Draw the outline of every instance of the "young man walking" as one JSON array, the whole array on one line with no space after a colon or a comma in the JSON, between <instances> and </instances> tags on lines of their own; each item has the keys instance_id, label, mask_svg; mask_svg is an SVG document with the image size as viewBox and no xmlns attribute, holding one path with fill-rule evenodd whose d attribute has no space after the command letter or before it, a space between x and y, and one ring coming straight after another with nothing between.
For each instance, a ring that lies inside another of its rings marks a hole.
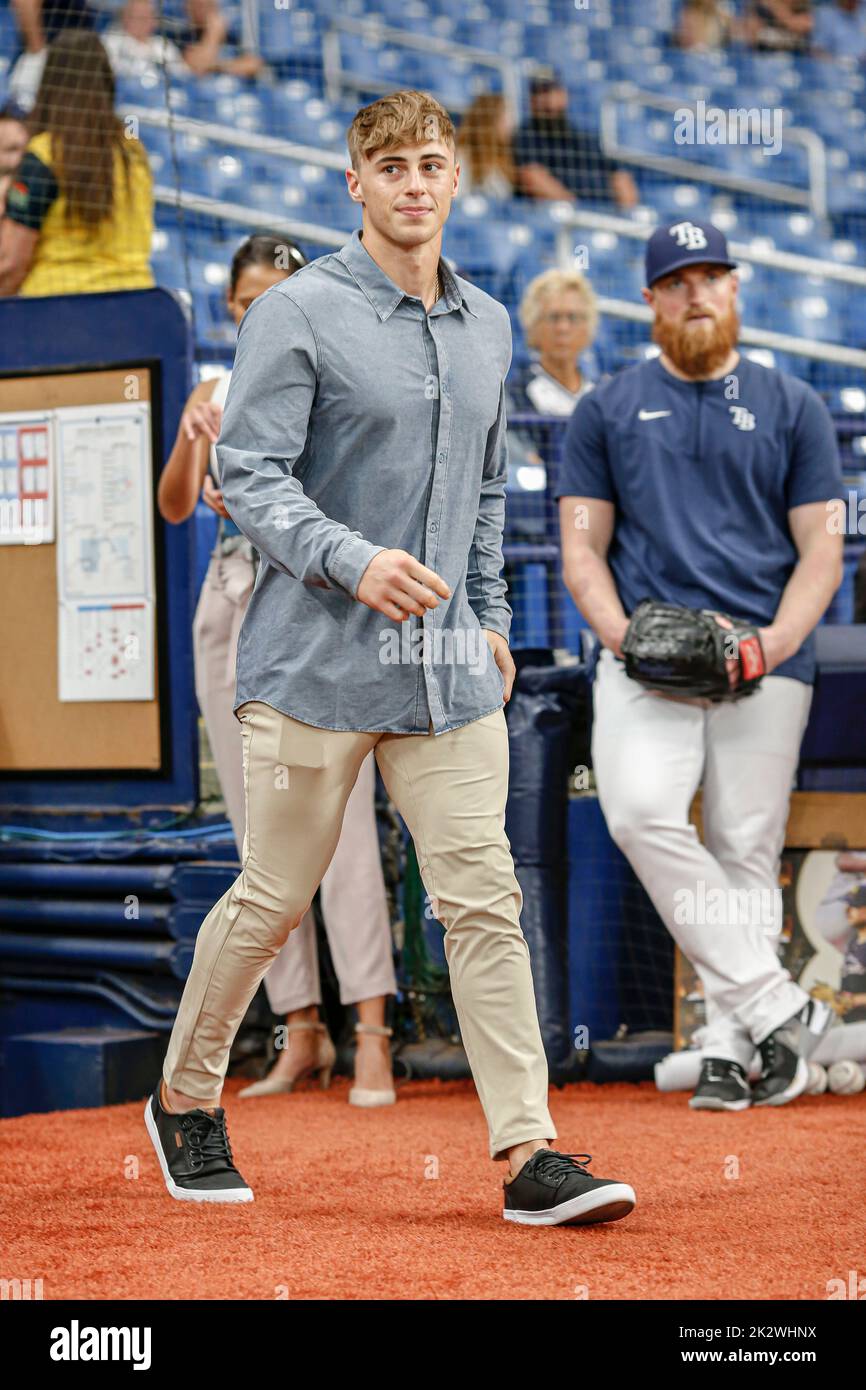
<instances>
[{"instance_id":1,"label":"young man walking","mask_svg":"<svg viewBox=\"0 0 866 1390\"><path fill-rule=\"evenodd\" d=\"M310 903L337 844L345 803L365 756L373 749L386 787L410 829L433 910L446 927L445 946L461 1034L488 1125L490 1157L508 1162L503 1217L520 1223L545 1225L612 1220L629 1214L636 1200L628 1184L593 1178L576 1158L549 1148L556 1131L547 1108L548 1074L536 1013L528 950L519 922L522 901L504 828L509 763L504 710L515 674L507 643L511 613L501 576L506 464L504 382L511 358L510 323L504 307L450 271L440 258L442 230L458 185L453 126L445 110L426 94L403 90L360 110L349 131L348 195L361 207L362 227L340 253L323 256L259 298L243 319L218 450L226 506L263 558L239 641L236 712L243 725L247 826L241 875L204 921L165 1062L162 1087L149 1099L145 1117L171 1195L188 1200L246 1201L253 1195L233 1164L220 1097L231 1042L267 967Z\"/></svg>"}]
</instances>

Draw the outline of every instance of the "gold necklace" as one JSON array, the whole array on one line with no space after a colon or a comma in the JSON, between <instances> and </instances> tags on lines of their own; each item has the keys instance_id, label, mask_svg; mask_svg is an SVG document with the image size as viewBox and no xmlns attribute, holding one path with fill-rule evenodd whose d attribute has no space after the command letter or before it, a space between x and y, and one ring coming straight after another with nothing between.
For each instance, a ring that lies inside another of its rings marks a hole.
<instances>
[{"instance_id":1,"label":"gold necklace","mask_svg":"<svg viewBox=\"0 0 866 1390\"><path fill-rule=\"evenodd\" d=\"M438 301L441 296L441 292L439 270L437 264L437 269L434 290L434 304Z\"/></svg>"}]
</instances>

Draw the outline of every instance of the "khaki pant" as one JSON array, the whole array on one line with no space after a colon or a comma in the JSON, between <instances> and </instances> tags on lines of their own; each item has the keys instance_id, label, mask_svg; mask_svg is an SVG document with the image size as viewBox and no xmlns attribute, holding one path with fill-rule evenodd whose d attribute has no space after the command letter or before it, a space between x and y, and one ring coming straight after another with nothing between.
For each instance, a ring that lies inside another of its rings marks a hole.
<instances>
[{"instance_id":1,"label":"khaki pant","mask_svg":"<svg viewBox=\"0 0 866 1390\"><path fill-rule=\"evenodd\" d=\"M375 812L375 772L372 752L363 764L347 804L339 844L321 883L322 914L343 1005L396 994L391 931ZM242 726L233 713L238 636L253 584L253 563L239 550L228 555L212 554L198 602L193 628L195 686L227 811L240 855L245 835L245 807ZM314 914L310 908L277 955L263 980L271 1010L280 1015L322 1003Z\"/></svg>"},{"instance_id":2,"label":"khaki pant","mask_svg":"<svg viewBox=\"0 0 866 1390\"><path fill-rule=\"evenodd\" d=\"M204 920L164 1064L165 1083L209 1105L218 1105L231 1044L261 979L292 930L301 921L335 851L348 798L365 758L374 751L387 790L407 825L415 843L421 875L435 914L445 927L445 950L462 1038L488 1126L490 1157L503 1158L507 1149L529 1139L557 1137L547 1106L547 1067L537 1019L527 944L518 923L522 900L504 827L508 774L507 730L502 709L441 736L323 730L303 723L254 700L241 706L246 822L240 876Z\"/></svg>"}]
</instances>

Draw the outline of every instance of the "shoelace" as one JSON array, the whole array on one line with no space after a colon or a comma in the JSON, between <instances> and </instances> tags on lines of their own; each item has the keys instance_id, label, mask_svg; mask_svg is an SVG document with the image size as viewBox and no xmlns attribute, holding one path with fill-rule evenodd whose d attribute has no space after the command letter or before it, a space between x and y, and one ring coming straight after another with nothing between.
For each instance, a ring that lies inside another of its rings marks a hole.
<instances>
[{"instance_id":1,"label":"shoelace","mask_svg":"<svg viewBox=\"0 0 866 1390\"><path fill-rule=\"evenodd\" d=\"M572 1173L578 1172L586 1176L591 1176L582 1164L592 1162L592 1156L588 1154L571 1154L550 1150L542 1150L536 1160L535 1171L537 1175L563 1180Z\"/></svg>"},{"instance_id":2,"label":"shoelace","mask_svg":"<svg viewBox=\"0 0 866 1390\"><path fill-rule=\"evenodd\" d=\"M224 1160L232 1164L232 1153L227 1134L225 1115L213 1117L202 1114L196 1117L184 1126L191 1154L190 1159L194 1166L215 1160Z\"/></svg>"},{"instance_id":3,"label":"shoelace","mask_svg":"<svg viewBox=\"0 0 866 1390\"><path fill-rule=\"evenodd\" d=\"M759 1049L765 1069L771 1069L775 1064L775 1057L776 1039L774 1034L770 1034L759 1046Z\"/></svg>"},{"instance_id":4,"label":"shoelace","mask_svg":"<svg viewBox=\"0 0 866 1390\"><path fill-rule=\"evenodd\" d=\"M704 1064L704 1080L711 1082L721 1082L728 1079L729 1074L727 1069L720 1059L708 1059ZM734 1071L734 1075L739 1079L739 1073Z\"/></svg>"}]
</instances>

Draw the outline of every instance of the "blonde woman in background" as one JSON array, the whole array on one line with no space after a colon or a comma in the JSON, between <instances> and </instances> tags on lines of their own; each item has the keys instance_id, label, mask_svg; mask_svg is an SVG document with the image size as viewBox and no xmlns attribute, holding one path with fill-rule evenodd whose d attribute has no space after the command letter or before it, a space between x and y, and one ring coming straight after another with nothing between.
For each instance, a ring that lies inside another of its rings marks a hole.
<instances>
[{"instance_id":1,"label":"blonde woman in background","mask_svg":"<svg viewBox=\"0 0 866 1390\"><path fill-rule=\"evenodd\" d=\"M245 857L245 809L242 728L233 711L238 636L257 572L258 554L232 521L222 499L214 448L230 379L230 373L195 386L181 420L175 445L159 481L158 506L163 518L178 525L192 515L200 494L220 518L218 535L200 595L193 628L196 690L241 860ZM395 1102L389 1041L392 1030L384 1026L386 997L396 992L390 925L375 817L375 771L372 753L363 765L346 807L340 842L321 885L322 910L343 1005L356 1005L358 1045L350 1103L370 1108ZM286 1015L288 1042L267 1077L239 1091L244 1098L291 1091L298 1080L313 1074L327 1088L337 1054L319 1014L321 996L314 917L310 907L263 977L272 1012ZM255 298L306 264L301 251L284 238L263 233L248 238L233 255L226 303L236 325Z\"/></svg>"},{"instance_id":2,"label":"blonde woman in background","mask_svg":"<svg viewBox=\"0 0 866 1390\"><path fill-rule=\"evenodd\" d=\"M512 152L513 123L508 105L503 96L497 93L483 93L475 98L466 111L457 133L457 159L461 167L460 182L460 195L479 194L494 198L509 198L514 194L516 175Z\"/></svg>"},{"instance_id":3,"label":"blonde woman in background","mask_svg":"<svg viewBox=\"0 0 866 1390\"><path fill-rule=\"evenodd\" d=\"M740 29L727 5L721 0L684 0L679 16L675 42L681 50L702 53L720 52L732 39L739 37Z\"/></svg>"},{"instance_id":4,"label":"blonde woman in background","mask_svg":"<svg viewBox=\"0 0 866 1390\"><path fill-rule=\"evenodd\" d=\"M585 379L578 360L592 346L598 326L598 311L596 297L587 279L577 270L550 269L535 277L528 286L520 303L519 315L528 346L535 352L535 361L508 386L516 409L545 415L570 416L581 397L592 389L593 383Z\"/></svg>"}]
</instances>

